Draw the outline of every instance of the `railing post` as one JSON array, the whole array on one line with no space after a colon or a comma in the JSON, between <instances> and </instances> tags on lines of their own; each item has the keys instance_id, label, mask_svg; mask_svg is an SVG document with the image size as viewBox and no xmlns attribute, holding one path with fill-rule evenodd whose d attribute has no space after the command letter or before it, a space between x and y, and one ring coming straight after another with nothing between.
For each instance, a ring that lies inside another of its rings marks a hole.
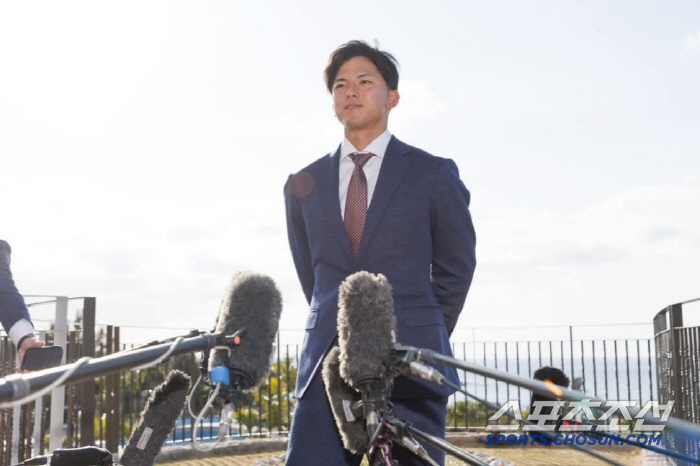
<instances>
[{"instance_id":1,"label":"railing post","mask_svg":"<svg viewBox=\"0 0 700 466\"><path fill-rule=\"evenodd\" d=\"M106 448L113 453L118 451L120 432L119 434L120 418L120 406L119 387L120 373L113 373L105 375L105 377L106 432ZM119 351L119 332L118 327L111 326L107 326L107 351L109 355Z\"/></svg>"},{"instance_id":2,"label":"railing post","mask_svg":"<svg viewBox=\"0 0 700 466\"><path fill-rule=\"evenodd\" d=\"M50 451L61 448L63 440L63 423L65 403L65 387L61 386L52 391L51 402L50 429L50 438L49 447ZM68 297L59 295L56 299L54 337L54 345L66 348L68 328L67 314L68 308ZM65 364L65 351L62 359L61 364Z\"/></svg>"},{"instance_id":3,"label":"railing post","mask_svg":"<svg viewBox=\"0 0 700 466\"><path fill-rule=\"evenodd\" d=\"M680 346L676 334L676 327L683 327L682 308L681 304L675 304L668 307L669 323L669 327L670 351L672 356L673 378L674 406L672 409L672 414L674 417L685 418L682 412L684 408L681 398L682 389L681 362Z\"/></svg>"},{"instance_id":4,"label":"railing post","mask_svg":"<svg viewBox=\"0 0 700 466\"><path fill-rule=\"evenodd\" d=\"M33 433L34 442L33 447L33 451L32 456L40 456L41 444L43 440L42 434L41 417L43 410L43 397L39 397L35 402L35 417Z\"/></svg>"},{"instance_id":5,"label":"railing post","mask_svg":"<svg viewBox=\"0 0 700 466\"><path fill-rule=\"evenodd\" d=\"M12 429L11 464L15 464L19 462L19 454L20 432L20 428L21 406L14 406L12 409Z\"/></svg>"},{"instance_id":6,"label":"railing post","mask_svg":"<svg viewBox=\"0 0 700 466\"><path fill-rule=\"evenodd\" d=\"M571 373L571 377L572 389L573 387L573 383L575 379L574 367L574 363L573 338L573 326L569 326L569 330L570 352L570 361Z\"/></svg>"},{"instance_id":7,"label":"railing post","mask_svg":"<svg viewBox=\"0 0 700 466\"><path fill-rule=\"evenodd\" d=\"M116 451L117 442L115 441L116 433L115 435L116 428L113 421L114 417L113 413L115 400L113 394L113 374L106 374L104 377L104 397L105 433L105 445L108 451ZM113 354L113 326L107 324L106 331L106 354Z\"/></svg>"},{"instance_id":8,"label":"railing post","mask_svg":"<svg viewBox=\"0 0 700 466\"><path fill-rule=\"evenodd\" d=\"M95 380L91 379L81 383L81 406L80 429L80 446L92 446L95 442L94 429L95 407ZM96 298L92 297L84 298L83 317L83 349L82 356L95 357L95 327L96 305Z\"/></svg>"}]
</instances>

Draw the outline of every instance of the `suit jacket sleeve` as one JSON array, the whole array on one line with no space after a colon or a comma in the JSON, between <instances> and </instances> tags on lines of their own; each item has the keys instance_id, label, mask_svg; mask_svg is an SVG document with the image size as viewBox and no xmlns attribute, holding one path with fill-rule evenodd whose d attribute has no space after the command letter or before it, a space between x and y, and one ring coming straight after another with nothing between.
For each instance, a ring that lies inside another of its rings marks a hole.
<instances>
[{"instance_id":1,"label":"suit jacket sleeve","mask_svg":"<svg viewBox=\"0 0 700 466\"><path fill-rule=\"evenodd\" d=\"M31 322L27 307L23 298L16 287L10 269L10 257L11 249L7 242L0 240L0 320L6 332L10 331L14 324L23 319Z\"/></svg>"},{"instance_id":2,"label":"suit jacket sleeve","mask_svg":"<svg viewBox=\"0 0 700 466\"><path fill-rule=\"evenodd\" d=\"M310 251L306 227L302 213L300 202L300 197L294 193L295 175L290 175L284 189L286 209L286 215L288 238L293 259L300 282L308 303L311 303L314 286L314 277Z\"/></svg>"},{"instance_id":3,"label":"suit jacket sleeve","mask_svg":"<svg viewBox=\"0 0 700 466\"><path fill-rule=\"evenodd\" d=\"M475 252L476 237L469 210L470 194L460 179L457 165L451 160L445 160L438 170L431 200L431 224L433 255L431 277L433 291L442 309L447 329L450 335L455 327L471 284L476 263Z\"/></svg>"}]
</instances>

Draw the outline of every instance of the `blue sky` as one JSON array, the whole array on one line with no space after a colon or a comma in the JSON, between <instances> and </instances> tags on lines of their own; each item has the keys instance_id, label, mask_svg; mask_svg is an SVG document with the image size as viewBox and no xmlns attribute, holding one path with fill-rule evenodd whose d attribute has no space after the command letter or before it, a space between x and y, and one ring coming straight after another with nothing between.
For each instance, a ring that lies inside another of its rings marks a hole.
<instances>
[{"instance_id":1,"label":"blue sky","mask_svg":"<svg viewBox=\"0 0 700 466\"><path fill-rule=\"evenodd\" d=\"M0 9L0 236L12 243L15 276L23 293L97 297L100 324L211 328L225 284L239 269L269 273L281 287L285 304L281 325L291 338L299 335L306 311L286 243L282 187L288 175L336 147L343 135L322 82L322 71L332 49L350 39L376 40L399 59L401 101L390 117L390 130L403 141L456 161L472 196L479 265L459 327L523 326L647 322L665 305L700 296L697 277L700 253L700 3L688 1L580 2L440 2L427 8L425 2L69 2L4 2Z\"/></svg>"}]
</instances>

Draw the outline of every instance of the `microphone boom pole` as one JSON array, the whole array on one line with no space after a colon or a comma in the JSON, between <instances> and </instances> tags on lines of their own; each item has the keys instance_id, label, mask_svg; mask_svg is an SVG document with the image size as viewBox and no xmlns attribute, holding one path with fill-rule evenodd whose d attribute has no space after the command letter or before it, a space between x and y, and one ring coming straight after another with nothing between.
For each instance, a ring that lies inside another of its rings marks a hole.
<instances>
[{"instance_id":1,"label":"microphone boom pole","mask_svg":"<svg viewBox=\"0 0 700 466\"><path fill-rule=\"evenodd\" d=\"M552 387L544 382L530 379L520 376L499 371L481 366L441 354L435 351L396 344L393 349L398 353L409 352L414 352L417 359L425 363L449 366L525 388L546 396L554 396L564 400L577 401L587 400L607 404L607 400L591 395L557 386ZM700 437L700 427L685 421L671 417L664 422L652 416L651 411L643 414L641 418L652 423L663 423L670 430L687 434L696 437ZM629 414L636 417L643 411L632 406L626 406Z\"/></svg>"},{"instance_id":2,"label":"microphone boom pole","mask_svg":"<svg viewBox=\"0 0 700 466\"><path fill-rule=\"evenodd\" d=\"M427 443L457 458L462 460L471 465L482 466L489 466L488 464L474 455L458 448L445 440L441 438L424 432L418 429L409 423L396 418L387 416L384 420L400 430L404 430L408 432L412 435L423 440Z\"/></svg>"},{"instance_id":3,"label":"microphone boom pole","mask_svg":"<svg viewBox=\"0 0 700 466\"><path fill-rule=\"evenodd\" d=\"M65 380L64 384L75 383L105 375L112 372L137 367L156 360L170 351L170 355L178 355L210 349L216 346L236 346L240 343L239 332L233 335L227 335L223 333L207 334L185 338L176 343L165 343L127 351L120 352L98 358L92 358L78 368ZM10 401L22 398L53 383L69 371L75 368L76 363L20 375L12 375L0 380L0 401Z\"/></svg>"}]
</instances>

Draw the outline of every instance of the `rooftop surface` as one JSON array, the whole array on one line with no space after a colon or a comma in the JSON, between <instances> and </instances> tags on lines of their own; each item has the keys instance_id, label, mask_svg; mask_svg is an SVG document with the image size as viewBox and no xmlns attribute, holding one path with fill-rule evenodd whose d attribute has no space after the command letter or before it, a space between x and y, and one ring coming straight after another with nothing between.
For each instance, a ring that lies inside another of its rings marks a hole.
<instances>
[{"instance_id":1,"label":"rooftop surface","mask_svg":"<svg viewBox=\"0 0 700 466\"><path fill-rule=\"evenodd\" d=\"M249 442L232 442L207 453L194 452L191 447L184 447L176 451L171 451L159 457L157 465L191 466L279 466L284 464L285 438ZM558 466L565 465L588 466L604 465L608 463L589 455L570 448L557 446L551 447L538 446L518 447L480 447L471 440L448 439L465 451L475 453L482 458L497 458L505 461L500 462L486 460L493 466L506 466L510 465L527 466ZM628 466L667 466L664 458L649 451L633 447L609 446L607 447L596 447L595 451L621 464ZM456 466L466 464L461 461L448 456L445 466Z\"/></svg>"}]
</instances>

